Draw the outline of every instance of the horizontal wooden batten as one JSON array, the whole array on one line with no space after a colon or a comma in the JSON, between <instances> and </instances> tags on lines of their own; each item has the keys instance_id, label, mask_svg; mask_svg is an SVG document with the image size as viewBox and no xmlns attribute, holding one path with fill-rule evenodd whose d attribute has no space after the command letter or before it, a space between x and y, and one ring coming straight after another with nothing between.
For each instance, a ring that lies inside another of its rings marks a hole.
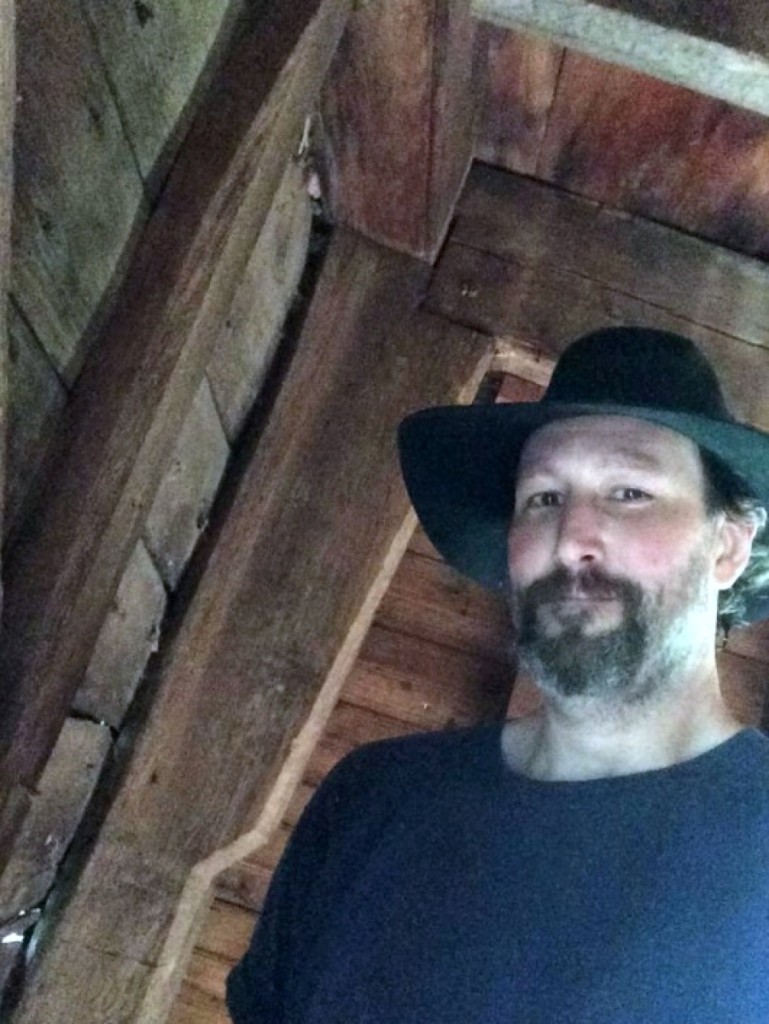
<instances>
[{"instance_id":1,"label":"horizontal wooden batten","mask_svg":"<svg viewBox=\"0 0 769 1024\"><path fill-rule=\"evenodd\" d=\"M750 0L730 0L707 13L708 6L644 0L597 0L473 0L473 14L496 25L542 36L610 62L623 65L764 114L769 114L769 44L762 9Z\"/></svg>"},{"instance_id":2,"label":"horizontal wooden batten","mask_svg":"<svg viewBox=\"0 0 769 1024\"><path fill-rule=\"evenodd\" d=\"M262 435L244 470L181 624L158 667L156 696L134 753L90 857L19 1009L15 1024L65 1024L76 1005L80 1024L99 1024L106 1019L155 1023L167 1012L213 878L228 865L264 843L281 820L386 586L407 544L414 522L399 475L395 447L396 423L416 407L471 398L493 355L490 340L419 311L429 268L411 258L396 255L341 231L328 257L294 357ZM97 991L88 982L96 975L101 979Z\"/></svg>"},{"instance_id":3,"label":"horizontal wooden batten","mask_svg":"<svg viewBox=\"0 0 769 1024\"><path fill-rule=\"evenodd\" d=\"M113 316L72 397L61 450L52 461L42 507L10 553L7 564L7 603L2 644L2 719L0 733L0 865L91 656L95 642L154 497L170 453L195 394L255 242L265 222L289 158L295 151L348 15L350 0L306 0L248 13L223 70L203 104L137 252L134 267Z\"/></svg>"},{"instance_id":4,"label":"horizontal wooden batten","mask_svg":"<svg viewBox=\"0 0 769 1024\"><path fill-rule=\"evenodd\" d=\"M610 287L672 314L751 343L769 348L769 267L765 263L657 223L619 211L552 186L477 163L458 204L451 241L527 265L552 265L564 273L576 275Z\"/></svg>"}]
</instances>

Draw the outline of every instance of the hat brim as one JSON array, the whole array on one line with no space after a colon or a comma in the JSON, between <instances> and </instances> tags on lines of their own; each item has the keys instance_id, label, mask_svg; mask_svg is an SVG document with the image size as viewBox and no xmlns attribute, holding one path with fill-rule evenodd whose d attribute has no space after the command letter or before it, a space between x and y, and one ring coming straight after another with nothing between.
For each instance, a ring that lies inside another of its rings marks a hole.
<instances>
[{"instance_id":1,"label":"hat brim","mask_svg":"<svg viewBox=\"0 0 769 1024\"><path fill-rule=\"evenodd\" d=\"M409 496L429 539L450 565L485 586L499 591L507 586L507 538L514 500L515 475L521 448L531 433L550 422L587 415L615 415L643 420L679 432L724 462L741 477L754 496L769 509L769 435L751 427L695 414L653 408L608 404L536 403L436 407L419 411L405 419L399 430L399 446L402 470ZM747 610L751 622L769 615L769 598Z\"/></svg>"}]
</instances>

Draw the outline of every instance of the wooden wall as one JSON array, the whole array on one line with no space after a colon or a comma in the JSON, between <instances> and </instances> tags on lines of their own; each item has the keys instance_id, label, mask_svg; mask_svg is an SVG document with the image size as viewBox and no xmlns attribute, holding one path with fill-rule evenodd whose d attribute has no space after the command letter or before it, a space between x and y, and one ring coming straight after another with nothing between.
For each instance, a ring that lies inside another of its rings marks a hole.
<instances>
[{"instance_id":1,"label":"wooden wall","mask_svg":"<svg viewBox=\"0 0 769 1024\"><path fill-rule=\"evenodd\" d=\"M384 597L358 657L282 823L270 844L223 875L170 1020L172 1024L225 1024L224 986L227 973L244 952L260 911L271 875L299 814L323 778L338 760L361 743L413 732L503 720L515 672L509 642L508 614L503 601L462 578L444 564L421 531L417 531Z\"/></svg>"},{"instance_id":2,"label":"wooden wall","mask_svg":"<svg viewBox=\"0 0 769 1024\"><path fill-rule=\"evenodd\" d=\"M7 530L14 526L49 439L54 434L69 393L104 320L134 248L135 240L159 191L175 151L188 126L197 99L209 81L224 48L241 0L201 0L192 5L180 0L108 3L72 0L17 0L17 102L10 328L10 438Z\"/></svg>"},{"instance_id":3,"label":"wooden wall","mask_svg":"<svg viewBox=\"0 0 769 1024\"><path fill-rule=\"evenodd\" d=\"M487 88L477 154L483 161L549 182L612 207L678 227L740 251L763 257L769 256L769 120L763 116L613 64L609 64L548 41L484 25L478 43L487 59Z\"/></svg>"}]
</instances>

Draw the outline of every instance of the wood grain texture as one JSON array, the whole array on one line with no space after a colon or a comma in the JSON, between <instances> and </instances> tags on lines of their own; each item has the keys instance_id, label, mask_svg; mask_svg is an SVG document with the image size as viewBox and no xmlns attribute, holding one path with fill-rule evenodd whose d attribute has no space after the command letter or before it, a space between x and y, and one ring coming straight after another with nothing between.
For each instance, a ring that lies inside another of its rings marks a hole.
<instances>
[{"instance_id":1,"label":"wood grain texture","mask_svg":"<svg viewBox=\"0 0 769 1024\"><path fill-rule=\"evenodd\" d=\"M467 0L390 0L386 3L359 4L341 44L324 91L322 118L326 135L331 207L336 220L396 249L432 260L443 238L456 195L460 189L474 146L475 99L473 89L473 31Z\"/></svg>"},{"instance_id":2,"label":"wood grain texture","mask_svg":"<svg viewBox=\"0 0 769 1024\"><path fill-rule=\"evenodd\" d=\"M769 195L765 185L769 169L769 122L766 118L644 75L567 51L536 173L547 180L605 204L679 227L741 251L765 257L769 254Z\"/></svg>"},{"instance_id":3,"label":"wood grain texture","mask_svg":"<svg viewBox=\"0 0 769 1024\"><path fill-rule=\"evenodd\" d=\"M265 224L242 277L207 372L214 398L229 442L235 441L268 373L281 336L287 313L295 297L306 261L311 227L312 211L302 166L293 157L288 163Z\"/></svg>"},{"instance_id":4,"label":"wood grain texture","mask_svg":"<svg viewBox=\"0 0 769 1024\"><path fill-rule=\"evenodd\" d=\"M73 709L96 720L105 722L113 729L120 729L126 712L135 694L151 653L158 648L161 625L166 605L166 593L162 580L141 540L133 552L119 585L115 598L99 634L89 666L73 700Z\"/></svg>"},{"instance_id":5,"label":"wood grain texture","mask_svg":"<svg viewBox=\"0 0 769 1024\"><path fill-rule=\"evenodd\" d=\"M769 272L765 264L666 227L586 199L487 167L475 167L458 205L452 240L528 265L551 264L563 272L609 286L666 311L683 315L697 323L769 348Z\"/></svg>"},{"instance_id":6,"label":"wood grain texture","mask_svg":"<svg viewBox=\"0 0 769 1024\"><path fill-rule=\"evenodd\" d=\"M669 311L631 295L609 283L599 282L558 269L557 263L527 264L505 259L465 246L449 244L443 253L428 296L428 306L475 329L501 337L513 337L542 350L546 358L557 356L572 339L602 326L645 325L682 334L697 342L716 368L733 412L741 419L763 429L769 429L769 407L765 383L769 378L769 351L687 319L687 294L681 293L682 312Z\"/></svg>"},{"instance_id":7,"label":"wood grain texture","mask_svg":"<svg viewBox=\"0 0 769 1024\"><path fill-rule=\"evenodd\" d=\"M209 84L229 39L236 17L243 5L242 0L197 0L193 5L186 0L151 0L141 3L126 2L105 4L99 0L86 0L84 8L113 92L127 138L135 155L142 176L154 194L186 129L197 100Z\"/></svg>"},{"instance_id":8,"label":"wood grain texture","mask_svg":"<svg viewBox=\"0 0 769 1024\"><path fill-rule=\"evenodd\" d=\"M769 427L767 393L760 383L769 379L766 319L769 274L766 265L669 229L608 211L595 204L501 172L481 168L473 177L459 206L456 227L433 275L427 305L449 318L503 338L512 337L555 356L575 336L600 326L622 323L646 324L688 335L698 342L717 368L734 413L757 426Z\"/></svg>"},{"instance_id":9,"label":"wood grain texture","mask_svg":"<svg viewBox=\"0 0 769 1024\"><path fill-rule=\"evenodd\" d=\"M314 103L348 13L348 0L306 0L255 15L245 22L228 63L204 105L139 247L134 268L96 355L82 375L68 408L68 423L53 465L43 507L15 546L7 562L7 621L2 653L3 712L0 730L0 807L10 787L33 788L90 659L97 636L144 523L171 450L200 382L238 283L268 213L288 159L298 142L306 115ZM15 815L4 815L0 850L6 850Z\"/></svg>"},{"instance_id":10,"label":"wood grain texture","mask_svg":"<svg viewBox=\"0 0 769 1024\"><path fill-rule=\"evenodd\" d=\"M146 216L142 183L120 121L104 72L78 0L63 0L52 5L42 0L26 0L18 5L17 31L19 112L15 143L16 179L12 273L13 294L26 319L62 378L72 385L121 271L121 260L131 246L133 225Z\"/></svg>"},{"instance_id":11,"label":"wood grain texture","mask_svg":"<svg viewBox=\"0 0 769 1024\"><path fill-rule=\"evenodd\" d=\"M16 98L15 7L15 0L0 0L0 454L0 538L4 533L8 435L9 431L8 304L11 226L11 205L14 185L12 159ZM2 608L2 587L0 583L0 611Z\"/></svg>"},{"instance_id":12,"label":"wood grain texture","mask_svg":"<svg viewBox=\"0 0 769 1024\"><path fill-rule=\"evenodd\" d=\"M731 48L745 52L751 52L769 57L769 25L760 7L751 0L720 0L716 3L703 4L697 0L593 0L600 6L612 10L624 11L644 20L678 30L686 34L719 42Z\"/></svg>"},{"instance_id":13,"label":"wood grain texture","mask_svg":"<svg viewBox=\"0 0 769 1024\"><path fill-rule=\"evenodd\" d=\"M81 1024L107 1020L161 1020L198 913L205 908L205 888L195 890L195 907L187 883L194 866L252 829L292 741L306 719L351 630L363 630L358 614L408 516L408 502L399 477L394 444L395 426L409 410L460 396L491 352L475 334L420 313L409 316L421 300L426 267L342 233L331 251L293 362L253 458L246 469L190 606L159 670L157 693L132 759L89 860L16 1017L16 1022L67 1022L75 1005ZM185 891L184 924L175 926L176 946L166 944ZM96 970L101 980L97 991L88 982ZM152 1006L142 1001L150 988L154 994Z\"/></svg>"},{"instance_id":14,"label":"wood grain texture","mask_svg":"<svg viewBox=\"0 0 769 1024\"><path fill-rule=\"evenodd\" d=\"M48 358L14 304L10 302L8 308L8 439L7 455L5 532L8 536L22 519L24 505L35 485L36 477L67 400L67 392Z\"/></svg>"},{"instance_id":15,"label":"wood grain texture","mask_svg":"<svg viewBox=\"0 0 769 1024\"><path fill-rule=\"evenodd\" d=\"M404 558L378 611L378 620L385 628L430 641L493 660L502 665L509 665L509 617L504 599L460 575L444 563L409 553Z\"/></svg>"},{"instance_id":16,"label":"wood grain texture","mask_svg":"<svg viewBox=\"0 0 769 1024\"><path fill-rule=\"evenodd\" d=\"M769 47L765 44L769 34L757 7L748 0L739 0L707 5L651 0L601 0L597 3L586 0L473 0L473 14L496 25L541 36L617 65L621 65L764 114L769 114Z\"/></svg>"},{"instance_id":17,"label":"wood grain texture","mask_svg":"<svg viewBox=\"0 0 769 1024\"><path fill-rule=\"evenodd\" d=\"M41 903L48 895L60 864L78 828L103 766L112 746L112 738L108 727L94 722L68 718L44 772L24 827L17 837L7 869L0 880L0 922L5 922L21 912L27 912Z\"/></svg>"},{"instance_id":18,"label":"wood grain texture","mask_svg":"<svg viewBox=\"0 0 769 1024\"><path fill-rule=\"evenodd\" d=\"M434 729L501 719L509 695L513 678L512 666L387 628L375 621L368 633L355 667L346 681L343 693L345 701L401 721L412 723L424 729ZM502 638L511 632L506 622L500 630Z\"/></svg>"},{"instance_id":19,"label":"wood grain texture","mask_svg":"<svg viewBox=\"0 0 769 1024\"><path fill-rule=\"evenodd\" d=\"M565 51L562 47L550 41L522 35L484 23L478 29L477 38L480 60L485 67L484 86L480 94L481 110L476 154L479 160L522 174L536 175L542 145Z\"/></svg>"}]
</instances>

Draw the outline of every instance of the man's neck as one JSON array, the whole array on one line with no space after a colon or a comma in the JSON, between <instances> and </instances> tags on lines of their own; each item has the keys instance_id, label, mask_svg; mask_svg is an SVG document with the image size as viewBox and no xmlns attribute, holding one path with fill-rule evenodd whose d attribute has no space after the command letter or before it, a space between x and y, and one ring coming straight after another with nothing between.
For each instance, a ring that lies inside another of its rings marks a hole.
<instances>
[{"instance_id":1,"label":"man's neck","mask_svg":"<svg viewBox=\"0 0 769 1024\"><path fill-rule=\"evenodd\" d=\"M700 678L700 682L650 704L620 708L602 706L598 701L580 698L565 698L559 701L548 700L542 708L525 718L509 722L503 732L503 754L509 766L520 774L546 781L584 780L630 774L664 768L699 755L730 738L743 727L727 709L722 699L714 666L712 673Z\"/></svg>"}]
</instances>

